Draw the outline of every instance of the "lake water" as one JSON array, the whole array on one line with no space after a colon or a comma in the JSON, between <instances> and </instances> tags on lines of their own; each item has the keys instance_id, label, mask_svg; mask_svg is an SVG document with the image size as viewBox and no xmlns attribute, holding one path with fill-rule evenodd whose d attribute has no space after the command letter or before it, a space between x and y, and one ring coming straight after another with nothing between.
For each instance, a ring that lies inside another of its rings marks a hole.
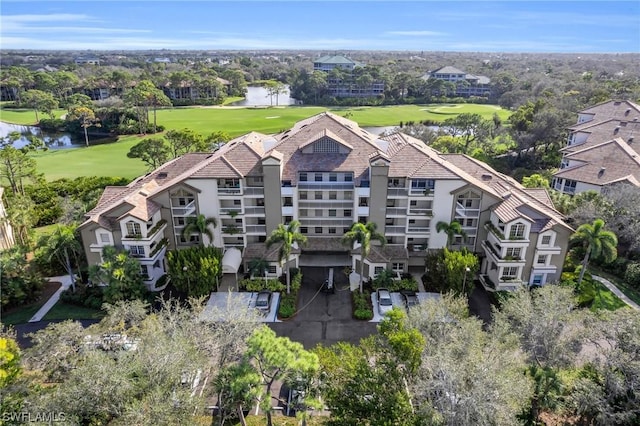
<instances>
[{"instance_id":1,"label":"lake water","mask_svg":"<svg viewBox=\"0 0 640 426\"><path fill-rule=\"evenodd\" d=\"M244 100L238 101L229 105L240 106L276 106L295 105L299 103L296 99L290 97L289 86L285 86L287 91L278 95L276 100L276 96L271 97L266 88L258 86L248 86Z\"/></svg>"},{"instance_id":2,"label":"lake water","mask_svg":"<svg viewBox=\"0 0 640 426\"><path fill-rule=\"evenodd\" d=\"M78 135L67 133L62 133L43 131L38 127L12 124L3 122L0 122L0 138L4 138L12 132L17 131L23 136L12 145L17 148L21 148L27 145L29 141L26 136L31 135L39 136L50 149L76 148L85 146L84 134ZM89 135L89 145L101 144L114 141L114 138L100 138Z\"/></svg>"}]
</instances>

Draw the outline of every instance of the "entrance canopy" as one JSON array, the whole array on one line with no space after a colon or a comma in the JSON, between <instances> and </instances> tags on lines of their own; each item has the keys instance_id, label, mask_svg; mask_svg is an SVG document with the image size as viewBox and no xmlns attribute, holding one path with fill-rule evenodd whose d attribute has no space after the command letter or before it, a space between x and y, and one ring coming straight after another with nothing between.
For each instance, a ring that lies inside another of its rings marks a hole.
<instances>
[{"instance_id":1,"label":"entrance canopy","mask_svg":"<svg viewBox=\"0 0 640 426\"><path fill-rule=\"evenodd\" d=\"M240 250L236 248L232 247L226 250L223 256L222 261L222 273L237 273L238 269L242 262L242 255Z\"/></svg>"}]
</instances>

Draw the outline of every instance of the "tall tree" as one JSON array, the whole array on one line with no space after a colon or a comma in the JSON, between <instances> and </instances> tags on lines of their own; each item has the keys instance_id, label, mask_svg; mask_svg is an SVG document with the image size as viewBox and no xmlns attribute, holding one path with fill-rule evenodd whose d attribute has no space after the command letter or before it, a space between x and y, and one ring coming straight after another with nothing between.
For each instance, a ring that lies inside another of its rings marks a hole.
<instances>
[{"instance_id":1,"label":"tall tree","mask_svg":"<svg viewBox=\"0 0 640 426\"><path fill-rule=\"evenodd\" d=\"M459 235L465 239L467 235L465 231L462 229L462 225L457 221L453 221L449 223L443 221L439 221L436 225L437 232L444 232L447 236L447 246L450 247L453 245L456 236Z\"/></svg>"},{"instance_id":2,"label":"tall tree","mask_svg":"<svg viewBox=\"0 0 640 426\"><path fill-rule=\"evenodd\" d=\"M76 106L71 108L69 113L67 116L67 120L72 121L77 121L83 129L85 138L85 143L88 148L89 145L88 128L93 126L97 127L101 127L99 120L96 116L94 112L91 108L84 106Z\"/></svg>"},{"instance_id":3,"label":"tall tree","mask_svg":"<svg viewBox=\"0 0 640 426\"><path fill-rule=\"evenodd\" d=\"M203 214L199 214L194 218L190 218L183 229L181 235L184 239L188 240L191 235L196 233L200 235L200 244L204 246L204 241L203 236L207 236L210 245L213 244L214 236L208 226L217 227L217 220L213 217L207 217Z\"/></svg>"},{"instance_id":4,"label":"tall tree","mask_svg":"<svg viewBox=\"0 0 640 426\"><path fill-rule=\"evenodd\" d=\"M274 383L287 377L307 377L314 376L320 368L318 356L314 353L305 350L299 342L292 342L288 337L277 337L274 331L263 325L248 338L246 356L253 361L262 377L266 395L262 405L267 417L267 425L272 426L272 397L271 390Z\"/></svg>"},{"instance_id":5,"label":"tall tree","mask_svg":"<svg viewBox=\"0 0 640 426\"><path fill-rule=\"evenodd\" d=\"M268 248L276 244L280 245L278 257L280 264L286 264L287 270L286 275L287 289L287 293L290 293L290 283L291 279L290 275L290 258L291 252L294 246L306 243L307 238L299 232L300 223L296 220L293 220L286 226L280 223L275 230L274 229L266 242Z\"/></svg>"},{"instance_id":6,"label":"tall tree","mask_svg":"<svg viewBox=\"0 0 640 426\"><path fill-rule=\"evenodd\" d=\"M223 131L215 131L210 134L205 140L208 145L208 149L212 151L216 151L223 145L230 140L229 134Z\"/></svg>"},{"instance_id":7,"label":"tall tree","mask_svg":"<svg viewBox=\"0 0 640 426\"><path fill-rule=\"evenodd\" d=\"M93 265L89 272L91 281L96 284L106 284L104 292L104 298L107 303L114 303L118 301L125 300L143 299L146 295L147 291L144 285L141 271L140 264L137 260L129 256L129 252L117 250L114 246L105 246L102 255L103 262L98 265Z\"/></svg>"},{"instance_id":8,"label":"tall tree","mask_svg":"<svg viewBox=\"0 0 640 426\"><path fill-rule=\"evenodd\" d=\"M82 246L77 236L77 227L73 225L57 225L53 232L50 234L42 236L38 244L41 249L45 257L49 261L56 261L62 266L70 277L73 290L75 291L75 278L73 272L79 264L79 257L82 253Z\"/></svg>"},{"instance_id":9,"label":"tall tree","mask_svg":"<svg viewBox=\"0 0 640 426\"><path fill-rule=\"evenodd\" d=\"M172 156L173 159L190 152L203 152L207 151L207 143L201 135L190 129L186 129L179 130L171 130L167 132L165 136L169 144Z\"/></svg>"},{"instance_id":10,"label":"tall tree","mask_svg":"<svg viewBox=\"0 0 640 426\"><path fill-rule=\"evenodd\" d=\"M358 222L353 224L350 230L343 235L342 240L343 244L346 244L353 248L354 244L358 244L361 250L359 278L359 290L361 294L363 291L364 269L365 260L368 256L370 251L372 241L378 241L383 247L386 243L386 239L383 234L377 232L377 225L371 221L364 224Z\"/></svg>"},{"instance_id":11,"label":"tall tree","mask_svg":"<svg viewBox=\"0 0 640 426\"><path fill-rule=\"evenodd\" d=\"M602 219L597 219L591 224L584 224L579 226L576 231L570 238L570 243L581 245L585 251L585 254L582 262L582 266L577 285L581 283L588 266L590 259L596 259L601 258L608 263L616 259L617 255L617 245L618 241L616 235L612 232L604 229L605 224Z\"/></svg>"},{"instance_id":12,"label":"tall tree","mask_svg":"<svg viewBox=\"0 0 640 426\"><path fill-rule=\"evenodd\" d=\"M23 102L34 110L36 118L36 122L39 122L38 112L44 112L52 118L54 118L53 110L58 107L58 102L54 98L52 94L43 91L32 89L34 90L28 90L24 93Z\"/></svg>"},{"instance_id":13,"label":"tall tree","mask_svg":"<svg viewBox=\"0 0 640 426\"><path fill-rule=\"evenodd\" d=\"M463 153L468 154L470 153L470 145L475 141L484 138L489 132L490 123L482 118L479 114L464 113L452 118L446 119L442 124L442 128L453 137L461 138L463 142Z\"/></svg>"},{"instance_id":14,"label":"tall tree","mask_svg":"<svg viewBox=\"0 0 640 426\"><path fill-rule=\"evenodd\" d=\"M150 170L154 170L169 160L171 152L164 138L147 138L131 147L126 156L130 158L138 158L148 165Z\"/></svg>"}]
</instances>

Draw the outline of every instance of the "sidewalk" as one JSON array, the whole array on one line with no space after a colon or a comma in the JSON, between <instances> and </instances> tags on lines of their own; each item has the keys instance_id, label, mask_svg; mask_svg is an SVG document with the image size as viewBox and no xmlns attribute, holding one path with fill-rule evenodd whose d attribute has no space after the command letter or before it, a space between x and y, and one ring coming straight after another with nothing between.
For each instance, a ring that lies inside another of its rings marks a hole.
<instances>
[{"instance_id":1,"label":"sidewalk","mask_svg":"<svg viewBox=\"0 0 640 426\"><path fill-rule=\"evenodd\" d=\"M69 275L64 275L66 276L49 277L47 281L54 282L60 282L61 286L50 298L36 313L28 322L36 322L40 321L59 300L62 292L67 289L71 286L71 279Z\"/></svg>"},{"instance_id":2,"label":"sidewalk","mask_svg":"<svg viewBox=\"0 0 640 426\"><path fill-rule=\"evenodd\" d=\"M619 298L632 308L640 311L640 306L631 300L611 282L604 278L592 274L592 278L601 283L611 291Z\"/></svg>"}]
</instances>

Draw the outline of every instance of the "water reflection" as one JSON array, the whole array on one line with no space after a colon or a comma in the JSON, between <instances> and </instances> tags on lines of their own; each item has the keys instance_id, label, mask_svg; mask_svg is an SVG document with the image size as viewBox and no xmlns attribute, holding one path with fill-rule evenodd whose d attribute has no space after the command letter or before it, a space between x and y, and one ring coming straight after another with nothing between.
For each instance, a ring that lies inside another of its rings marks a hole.
<instances>
[{"instance_id":1,"label":"water reflection","mask_svg":"<svg viewBox=\"0 0 640 426\"><path fill-rule=\"evenodd\" d=\"M4 138L13 132L17 132L22 135L20 139L16 140L13 146L17 148L21 148L29 144L28 136L36 136L43 140L46 146L51 149L77 148L85 146L84 136L63 132L52 132L43 130L35 126L18 125L8 123L0 122L0 138ZM89 145L101 144L107 142L111 142L115 140L114 138L94 138L90 137Z\"/></svg>"},{"instance_id":2,"label":"water reflection","mask_svg":"<svg viewBox=\"0 0 640 426\"><path fill-rule=\"evenodd\" d=\"M289 86L285 86L286 90L285 92L278 95L271 96L266 88L258 86L248 86L244 100L239 101L229 104L236 106L282 106L299 104L298 101L290 96Z\"/></svg>"}]
</instances>

